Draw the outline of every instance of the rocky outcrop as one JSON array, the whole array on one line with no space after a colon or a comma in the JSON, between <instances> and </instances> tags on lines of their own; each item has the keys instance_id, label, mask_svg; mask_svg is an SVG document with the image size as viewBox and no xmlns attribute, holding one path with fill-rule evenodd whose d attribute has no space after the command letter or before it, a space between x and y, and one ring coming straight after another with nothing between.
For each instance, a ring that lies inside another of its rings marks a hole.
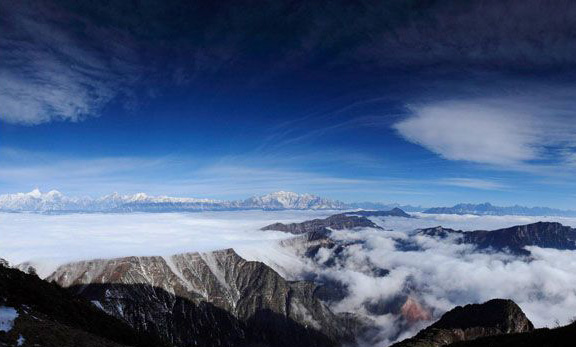
<instances>
[{"instance_id":1,"label":"rocky outcrop","mask_svg":"<svg viewBox=\"0 0 576 347\"><path fill-rule=\"evenodd\" d=\"M73 295L60 287L42 280L36 276L23 273L16 269L0 266L0 319L3 323L0 332L0 346L12 346L21 345L28 346L69 347L126 346L154 347L169 346L153 336L147 335L138 332L125 323L103 312L88 301ZM9 313L13 319L8 321L5 313Z\"/></svg>"},{"instance_id":2,"label":"rocky outcrop","mask_svg":"<svg viewBox=\"0 0 576 347\"><path fill-rule=\"evenodd\" d=\"M473 304L462 307L459 306L448 312L443 315L440 320L420 332L414 337L393 345L395 347L433 347L446 346L456 342L472 340L483 337L505 334L529 332L534 330L534 327L519 307L512 300L494 299L482 304Z\"/></svg>"},{"instance_id":3,"label":"rocky outcrop","mask_svg":"<svg viewBox=\"0 0 576 347\"><path fill-rule=\"evenodd\" d=\"M329 229L338 230L360 228L367 228L365 227L380 229L380 227L364 216L358 216L343 214L337 214L324 219L316 219L299 223L284 224L282 223L275 223L261 228L261 230L273 230L296 234L315 233L322 232L324 233L329 232Z\"/></svg>"},{"instance_id":4,"label":"rocky outcrop","mask_svg":"<svg viewBox=\"0 0 576 347\"><path fill-rule=\"evenodd\" d=\"M48 278L91 300L110 314L122 319L138 329L158 334L168 341L180 346L200 343L217 346L237 345L241 343L254 342L278 346L298 344L312 346L333 346L339 341L352 341L354 333L347 329L339 316L334 314L313 295L317 287L311 282L289 282L263 263L246 261L230 249L208 253L188 253L165 257L132 257L108 260L96 260L69 264L61 267ZM198 341L196 335L209 336L206 340Z\"/></svg>"},{"instance_id":5,"label":"rocky outcrop","mask_svg":"<svg viewBox=\"0 0 576 347\"><path fill-rule=\"evenodd\" d=\"M489 231L481 230L467 232L439 227L424 229L419 230L419 233L424 235L441 238L446 238L450 236L457 238L457 242L473 244L481 249L508 250L517 254L530 254L523 248L527 246L536 246L544 248L551 248L568 250L572 250L576 249L576 229L554 222L539 222L536 223Z\"/></svg>"}]
</instances>

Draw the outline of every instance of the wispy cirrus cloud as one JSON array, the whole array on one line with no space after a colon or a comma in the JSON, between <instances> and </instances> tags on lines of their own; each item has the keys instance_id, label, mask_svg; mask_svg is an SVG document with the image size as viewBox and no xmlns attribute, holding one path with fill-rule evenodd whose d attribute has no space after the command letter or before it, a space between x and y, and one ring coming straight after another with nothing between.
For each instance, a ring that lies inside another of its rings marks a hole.
<instances>
[{"instance_id":1,"label":"wispy cirrus cloud","mask_svg":"<svg viewBox=\"0 0 576 347\"><path fill-rule=\"evenodd\" d=\"M3 33L0 39L0 48L3 52L0 64L0 103L3 107L0 111L0 120L15 124L34 125L57 120L78 121L91 116L97 116L101 108L117 96L132 94L128 88L141 76L141 69L137 67L135 53L130 41L119 33L91 23L87 18L77 16L43 2L23 2L13 3L1 2L0 8ZM81 32L68 30L72 22L84 28Z\"/></svg>"}]
</instances>

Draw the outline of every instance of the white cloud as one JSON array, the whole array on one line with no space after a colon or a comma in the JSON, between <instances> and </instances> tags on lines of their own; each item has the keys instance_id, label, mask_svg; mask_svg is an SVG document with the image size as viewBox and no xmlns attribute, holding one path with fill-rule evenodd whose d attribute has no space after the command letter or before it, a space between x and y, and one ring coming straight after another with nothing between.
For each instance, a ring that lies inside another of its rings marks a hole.
<instances>
[{"instance_id":1,"label":"white cloud","mask_svg":"<svg viewBox=\"0 0 576 347\"><path fill-rule=\"evenodd\" d=\"M259 231L261 227L279 221L289 222L304 219L321 217L329 215L330 211L242 211L235 212L166 213L108 214L80 214L48 215L29 213L0 213L0 223L3 227L0 236L0 256L15 264L30 260L55 265L71 261L84 259L117 257L135 255L166 255L184 252L207 251L233 247L263 249L271 250L270 241L284 239L291 235L279 232Z\"/></svg>"},{"instance_id":2,"label":"white cloud","mask_svg":"<svg viewBox=\"0 0 576 347\"><path fill-rule=\"evenodd\" d=\"M427 105L412 108L413 116L396 124L395 127L403 137L412 142L419 144L444 157L451 160L464 160L492 164L513 164L535 159L539 156L536 147L537 136L530 126L526 127L531 121L531 115L509 110L504 110L479 102L445 102L437 104Z\"/></svg>"},{"instance_id":3,"label":"white cloud","mask_svg":"<svg viewBox=\"0 0 576 347\"><path fill-rule=\"evenodd\" d=\"M409 107L412 115L393 126L406 140L420 145L449 160L460 160L526 170L528 165L538 161L548 161L553 164L565 165L567 153L572 153L576 139L576 113L572 94L563 90L556 90L544 95L530 95L490 98L483 98L436 102Z\"/></svg>"}]
</instances>

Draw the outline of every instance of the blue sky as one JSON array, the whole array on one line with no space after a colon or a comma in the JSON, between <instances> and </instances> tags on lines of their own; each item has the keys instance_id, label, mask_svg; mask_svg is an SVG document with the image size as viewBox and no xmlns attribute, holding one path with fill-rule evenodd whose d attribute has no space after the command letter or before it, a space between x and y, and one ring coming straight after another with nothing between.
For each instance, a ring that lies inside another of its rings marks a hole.
<instances>
[{"instance_id":1,"label":"blue sky","mask_svg":"<svg viewBox=\"0 0 576 347\"><path fill-rule=\"evenodd\" d=\"M574 69L576 61L576 42L570 35L576 28L576 6L568 1L556 1L553 6L541 1L395 1L374 3L322 2L309 3L278 1L247 7L235 3L150 1L134 4L120 2L105 6L79 1L1 3L0 22L4 33L0 39L0 193L57 189L70 195L98 195L112 192L224 198L238 198L279 190L309 192L346 201L385 201L435 206L466 202L484 202L576 208L576 134Z\"/></svg>"}]
</instances>

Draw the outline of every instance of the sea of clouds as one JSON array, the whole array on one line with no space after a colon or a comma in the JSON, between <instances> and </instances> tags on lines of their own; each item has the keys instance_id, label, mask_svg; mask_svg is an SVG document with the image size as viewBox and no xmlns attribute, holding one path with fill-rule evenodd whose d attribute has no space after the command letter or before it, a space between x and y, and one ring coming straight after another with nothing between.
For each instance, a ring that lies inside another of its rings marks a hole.
<instances>
[{"instance_id":1,"label":"sea of clouds","mask_svg":"<svg viewBox=\"0 0 576 347\"><path fill-rule=\"evenodd\" d=\"M393 313L376 315L366 310L367 304L391 302L402 294L412 297L431 313L432 322L446 312L458 305L484 302L494 298L508 298L514 300L537 327L552 327L569 323L576 315L576 251L564 251L531 247L532 256L528 258L500 252L479 252L471 245L457 244L451 240L440 240L414 233L416 229L441 225L445 227L464 230L495 229L543 221L559 221L565 225L576 226L576 219L548 217L431 215L417 214L418 218L413 219L390 217L372 219L386 231L372 229L333 231L331 238L353 244L341 252L335 265L327 267L322 265L324 261L335 258L330 250L321 250L313 261L305 261L301 271L318 273L320 278L329 278L343 283L348 289L348 295L342 300L330 305L334 311L361 313L374 319L380 327L378 334L366 343L371 346L375 343L386 345L413 335L431 322L423 321L407 324L399 315ZM376 276L369 270L374 267L390 270L389 274L383 277ZM407 242L417 245L418 249L407 250L403 247Z\"/></svg>"},{"instance_id":2,"label":"sea of clouds","mask_svg":"<svg viewBox=\"0 0 576 347\"><path fill-rule=\"evenodd\" d=\"M87 259L120 257L125 256L163 255L197 251L208 251L220 249L253 246L257 249L266 247L291 236L280 232L263 232L259 230L263 226L279 221L288 222L327 216L332 212L298 211L233 211L227 212L176 213L82 214L61 214L53 215L33 213L0 213L0 257L14 264L30 261L37 267L40 275L46 275L58 265L68 262Z\"/></svg>"},{"instance_id":3,"label":"sea of clouds","mask_svg":"<svg viewBox=\"0 0 576 347\"><path fill-rule=\"evenodd\" d=\"M332 215L332 211L236 211L232 212L44 215L29 213L0 213L0 256L15 264L31 260L41 276L47 276L57 265L74 260L139 255L164 255L185 252L233 248L245 259L263 261L288 279L301 279L311 273L343 283L347 288L347 297L330 305L336 312L355 312L371 317L380 328L375 339L384 345L412 335L431 321L423 321L408 325L396 314L375 314L367 310L367 304L389 301L403 293L412 296L432 314L432 320L457 305L486 301L493 298L509 298L517 302L534 324L539 327L568 323L576 314L576 252L531 247L532 257L528 258L502 253L477 252L471 245L459 245L447 240L439 240L415 234L415 229L440 225L461 230L493 229L551 219L576 228L576 219L553 217L428 215L418 213L414 219L392 217L372 219L386 230L367 229L333 232L332 237L338 241L355 243L346 248L333 266L325 266L324 262L334 256L327 250L320 251L315 259L307 259L298 255L295 249L279 242L293 236L285 233L258 230L264 226L276 222L297 222ZM391 271L385 276L376 276L368 270L374 266ZM418 245L418 249L407 250L399 246L408 242Z\"/></svg>"}]
</instances>

